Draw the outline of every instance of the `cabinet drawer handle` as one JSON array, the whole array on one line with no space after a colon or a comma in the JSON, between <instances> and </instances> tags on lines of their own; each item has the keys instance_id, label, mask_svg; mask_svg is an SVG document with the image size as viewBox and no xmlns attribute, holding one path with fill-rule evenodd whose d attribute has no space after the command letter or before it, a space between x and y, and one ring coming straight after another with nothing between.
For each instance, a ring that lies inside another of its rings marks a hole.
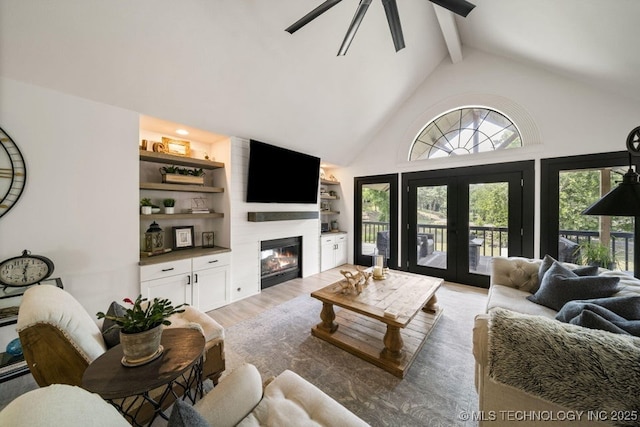
<instances>
[{"instance_id":1,"label":"cabinet drawer handle","mask_svg":"<svg viewBox=\"0 0 640 427\"><path fill-rule=\"evenodd\" d=\"M187 275L187 285L191 285L191 276L189 275Z\"/></svg>"},{"instance_id":2,"label":"cabinet drawer handle","mask_svg":"<svg viewBox=\"0 0 640 427\"><path fill-rule=\"evenodd\" d=\"M160 271L165 272L166 272L174 270L173 266L172 268L163 269Z\"/></svg>"},{"instance_id":3,"label":"cabinet drawer handle","mask_svg":"<svg viewBox=\"0 0 640 427\"><path fill-rule=\"evenodd\" d=\"M194 274L194 283L198 283L198 274Z\"/></svg>"},{"instance_id":4,"label":"cabinet drawer handle","mask_svg":"<svg viewBox=\"0 0 640 427\"><path fill-rule=\"evenodd\" d=\"M215 259L217 260L212 260L207 263L216 263L220 260Z\"/></svg>"}]
</instances>

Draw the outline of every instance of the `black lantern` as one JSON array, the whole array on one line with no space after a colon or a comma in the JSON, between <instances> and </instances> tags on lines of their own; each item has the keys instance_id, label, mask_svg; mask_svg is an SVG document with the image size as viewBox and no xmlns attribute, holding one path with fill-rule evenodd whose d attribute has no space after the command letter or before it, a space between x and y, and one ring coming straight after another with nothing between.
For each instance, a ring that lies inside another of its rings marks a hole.
<instances>
[{"instance_id":1,"label":"black lantern","mask_svg":"<svg viewBox=\"0 0 640 427\"><path fill-rule=\"evenodd\" d=\"M158 224L154 221L146 232L145 235L145 251L152 254L164 252L164 233Z\"/></svg>"}]
</instances>

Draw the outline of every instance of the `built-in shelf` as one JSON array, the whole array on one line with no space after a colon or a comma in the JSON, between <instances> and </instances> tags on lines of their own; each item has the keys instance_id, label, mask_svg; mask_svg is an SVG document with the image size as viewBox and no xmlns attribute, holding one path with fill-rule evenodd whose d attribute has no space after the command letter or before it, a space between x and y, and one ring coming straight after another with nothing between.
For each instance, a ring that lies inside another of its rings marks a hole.
<instances>
[{"instance_id":1,"label":"built-in shelf","mask_svg":"<svg viewBox=\"0 0 640 427\"><path fill-rule=\"evenodd\" d=\"M224 213L212 212L214 213L188 213L166 214L159 213L155 214L140 214L140 220L151 219L155 220L164 219L203 219L224 218Z\"/></svg>"},{"instance_id":2,"label":"built-in shelf","mask_svg":"<svg viewBox=\"0 0 640 427\"><path fill-rule=\"evenodd\" d=\"M158 255L146 257L141 257L139 263L140 266L149 265L185 259L192 258L225 252L230 252L230 248L215 246L211 248L205 248L201 247L177 250Z\"/></svg>"},{"instance_id":3,"label":"built-in shelf","mask_svg":"<svg viewBox=\"0 0 640 427\"><path fill-rule=\"evenodd\" d=\"M335 181L323 179L321 179L320 183L323 185L339 185L340 183L339 181Z\"/></svg>"},{"instance_id":4,"label":"built-in shelf","mask_svg":"<svg viewBox=\"0 0 640 427\"><path fill-rule=\"evenodd\" d=\"M269 212L248 212L248 221L253 222L281 221L286 220L316 219L320 216L317 211L271 211Z\"/></svg>"},{"instance_id":5,"label":"built-in shelf","mask_svg":"<svg viewBox=\"0 0 640 427\"><path fill-rule=\"evenodd\" d=\"M324 200L339 200L339 197L337 196L332 196L324 194L321 194L320 198Z\"/></svg>"},{"instance_id":6,"label":"built-in shelf","mask_svg":"<svg viewBox=\"0 0 640 427\"><path fill-rule=\"evenodd\" d=\"M198 185L178 184L156 183L149 182L140 183L140 189L148 190L171 191L193 192L208 193L220 193L224 192L224 188L220 187L215 187Z\"/></svg>"},{"instance_id":7,"label":"built-in shelf","mask_svg":"<svg viewBox=\"0 0 640 427\"><path fill-rule=\"evenodd\" d=\"M144 161L169 164L182 166L197 167L205 169L211 169L224 168L224 163L201 159L179 156L168 154L149 151L140 151L140 160Z\"/></svg>"}]
</instances>

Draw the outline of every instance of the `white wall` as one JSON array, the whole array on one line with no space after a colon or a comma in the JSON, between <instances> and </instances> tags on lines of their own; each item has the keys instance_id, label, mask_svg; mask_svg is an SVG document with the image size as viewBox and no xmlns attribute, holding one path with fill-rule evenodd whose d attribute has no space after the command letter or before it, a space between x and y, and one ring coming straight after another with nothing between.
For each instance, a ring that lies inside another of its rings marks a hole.
<instances>
[{"instance_id":1,"label":"white wall","mask_svg":"<svg viewBox=\"0 0 640 427\"><path fill-rule=\"evenodd\" d=\"M539 160L543 158L625 150L627 134L640 123L640 106L637 101L610 94L572 80L527 65L467 48L463 61L455 64L446 59L439 66L387 123L353 163L339 171L345 200L353 200L353 177L423 170L439 169L472 165L534 159L536 163L536 191L539 191ZM484 99L490 107L494 104L501 109L508 109L523 121L515 123L526 126L533 139L525 142L534 144L523 149L461 157L457 159L429 160L414 162L405 161L412 140L427 122L446 109L476 103ZM539 213L539 194L536 194L536 236L541 219ZM348 213L350 237L353 238L353 211ZM536 254L540 248L536 238ZM346 207L351 211L352 203Z\"/></svg>"},{"instance_id":2,"label":"white wall","mask_svg":"<svg viewBox=\"0 0 640 427\"><path fill-rule=\"evenodd\" d=\"M231 149L231 183L229 187L231 207L230 212L231 221L232 275L232 299L237 299L260 292L260 241L281 238L303 236L303 248L302 275L306 277L319 272L319 232L320 228L318 219L259 222L248 222L248 212L281 211L318 211L319 206L314 204L246 203L246 181L248 173L249 147L249 141L239 138L232 138ZM288 184L274 181L272 185L276 187Z\"/></svg>"},{"instance_id":3,"label":"white wall","mask_svg":"<svg viewBox=\"0 0 640 427\"><path fill-rule=\"evenodd\" d=\"M26 249L49 258L55 263L54 277L61 277L65 288L78 299L93 318L98 310L105 311L111 301L139 294L138 271L138 215L134 210L138 205L138 161L137 157L138 117L136 113L6 79L0 77L0 125L14 140L24 156L27 168L27 180L25 190L15 206L0 219L0 260L16 256ZM16 334L13 327L0 328L0 349Z\"/></svg>"}]
</instances>

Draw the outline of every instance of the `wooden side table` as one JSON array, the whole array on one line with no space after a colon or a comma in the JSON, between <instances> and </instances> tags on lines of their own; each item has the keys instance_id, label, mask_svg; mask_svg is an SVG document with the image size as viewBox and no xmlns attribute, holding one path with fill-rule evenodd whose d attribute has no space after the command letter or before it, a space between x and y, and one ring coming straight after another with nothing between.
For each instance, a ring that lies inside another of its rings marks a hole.
<instances>
[{"instance_id":1,"label":"wooden side table","mask_svg":"<svg viewBox=\"0 0 640 427\"><path fill-rule=\"evenodd\" d=\"M147 364L136 367L125 367L120 363L123 356L121 344L112 348L91 363L83 374L82 385L86 390L98 394L117 408L132 425L139 426L152 423L158 415L167 421L168 417L163 411L182 395L183 399L187 397L194 403L198 396L203 397L202 369L205 340L203 336L198 330L181 328L170 328L163 331L161 343L164 348L163 354L157 359Z\"/></svg>"}]
</instances>

